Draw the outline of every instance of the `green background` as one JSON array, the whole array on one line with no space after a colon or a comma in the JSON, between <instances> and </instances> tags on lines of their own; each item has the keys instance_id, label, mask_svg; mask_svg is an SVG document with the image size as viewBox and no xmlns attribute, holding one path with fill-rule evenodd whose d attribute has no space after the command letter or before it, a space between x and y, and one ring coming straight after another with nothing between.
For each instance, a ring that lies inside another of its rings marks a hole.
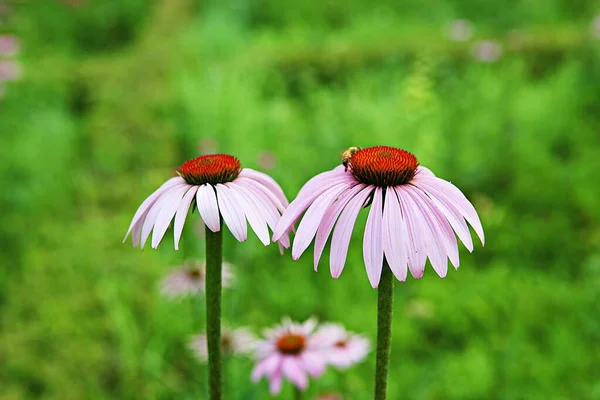
<instances>
[{"instance_id":1,"label":"green background","mask_svg":"<svg viewBox=\"0 0 600 400\"><path fill-rule=\"evenodd\" d=\"M138 250L120 243L136 207L184 161L216 146L217 151L236 155L244 166L266 171L279 181L290 200L310 177L339 164L341 151L350 146L392 145L412 151L423 165L460 187L477 208L486 232L486 247L476 246L473 254L461 249L461 268L441 280L428 265L424 278L397 284L389 399L600 399L600 184L600 43L591 26L598 10L592 0L496 1L464 0L367 2L362 0L301 1L245 0L195 2L191 0L65 1L14 2L0 29L20 37L23 78L7 85L0 106L0 399L205 399L205 369L186 348L190 335L204 330L202 300L170 302L160 297L157 286L162 277L186 258L204 257L197 213L189 219L181 251L174 252L170 230L158 250ZM335 321L375 339L375 292L369 285L362 260L361 242L365 215L359 216L344 274L337 280L330 279L325 256L318 274L312 271L312 246L297 263L274 246L264 247L253 234L241 245L226 232L224 258L236 266L237 285L225 293L225 320L231 326L249 326L257 332L287 315L302 321L313 314L323 321ZM347 399L368 399L372 392L373 355L344 374L330 369L322 379L312 381L307 399L323 391L342 391ZM268 399L267 383L250 383L251 360L235 360L228 365L228 399ZM477 62L471 54L473 42L492 38L503 45L503 55L494 63ZM447 25L458 17L473 21L475 37L466 43L447 39ZM275 156L275 167L261 168L262 158ZM290 384L285 385L281 398L291 398Z\"/></svg>"}]
</instances>

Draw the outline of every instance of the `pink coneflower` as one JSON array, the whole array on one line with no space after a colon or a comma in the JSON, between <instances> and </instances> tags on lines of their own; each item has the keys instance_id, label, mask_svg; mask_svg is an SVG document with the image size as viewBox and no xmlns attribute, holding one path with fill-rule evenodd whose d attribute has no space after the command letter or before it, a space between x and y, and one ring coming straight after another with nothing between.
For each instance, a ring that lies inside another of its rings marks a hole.
<instances>
[{"instance_id":1,"label":"pink coneflower","mask_svg":"<svg viewBox=\"0 0 600 400\"><path fill-rule=\"evenodd\" d=\"M408 268L414 278L422 278L427 257L440 277L445 277L447 272L447 258L457 269L459 265L458 247L455 232L469 251L473 251L473 243L465 219L470 223L483 243L484 233L477 213L472 205L457 187L446 181L437 177L428 169L419 165L415 156L406 151L386 146L377 146L363 149L355 149L352 155L345 160L347 167L339 166L330 171L319 174L304 185L296 198L285 211L274 232L273 240L279 240L292 225L306 211L298 227L292 249L292 257L297 260L307 248L315 236L314 266L316 270L327 240L333 230L330 255L330 269L333 277L338 278L343 270L355 221L361 209L371 205L363 240L363 254L368 278L374 289L378 286L385 258L396 278L402 281L406 280Z\"/></svg>"},{"instance_id":2,"label":"pink coneflower","mask_svg":"<svg viewBox=\"0 0 600 400\"><path fill-rule=\"evenodd\" d=\"M166 276L161 282L161 292L164 296L172 299L197 295L205 291L206 279L206 265L202 260L185 261L183 267L177 268ZM229 287L233 278L230 263L222 263L222 287Z\"/></svg>"},{"instance_id":3,"label":"pink coneflower","mask_svg":"<svg viewBox=\"0 0 600 400\"><path fill-rule=\"evenodd\" d=\"M315 340L320 346L328 364L332 365L340 369L345 369L365 359L370 350L370 341L365 337L348 332L342 325L338 324L326 323L328 324L322 324L314 334Z\"/></svg>"},{"instance_id":4,"label":"pink coneflower","mask_svg":"<svg viewBox=\"0 0 600 400\"><path fill-rule=\"evenodd\" d=\"M14 36L10 35L0 35L0 56L13 56L18 53L20 48L20 44L18 38Z\"/></svg>"},{"instance_id":5,"label":"pink coneflower","mask_svg":"<svg viewBox=\"0 0 600 400\"><path fill-rule=\"evenodd\" d=\"M496 61L501 57L503 52L501 44L496 41L492 40L483 40L474 43L472 47L472 51L473 57L477 60L481 62L492 63Z\"/></svg>"},{"instance_id":6,"label":"pink coneflower","mask_svg":"<svg viewBox=\"0 0 600 400\"><path fill-rule=\"evenodd\" d=\"M184 223L190 208L195 204L203 221L212 232L221 231L221 216L235 238L241 242L247 239L247 221L263 244L269 245L269 234L267 226L273 230L288 202L278 183L266 174L247 168L242 169L238 159L230 155L217 154L201 156L186 162L176 171L179 176L169 179L142 203L135 214L127 232L124 241L131 232L134 246L138 244L143 248L152 230L151 246L156 249L174 217L174 237L175 249L178 249ZM289 247L289 238L283 234L278 242L284 247Z\"/></svg>"},{"instance_id":7,"label":"pink coneflower","mask_svg":"<svg viewBox=\"0 0 600 400\"><path fill-rule=\"evenodd\" d=\"M246 355L255 350L257 342L255 335L247 328L242 328L230 329L226 327L222 329L221 338L221 351L226 356ZM190 349L193 351L200 361L205 362L208 360L207 335L203 333L192 337L192 338L189 344Z\"/></svg>"},{"instance_id":8,"label":"pink coneflower","mask_svg":"<svg viewBox=\"0 0 600 400\"><path fill-rule=\"evenodd\" d=\"M252 373L252 380L257 381L265 375L269 382L271 394L275 395L280 392L284 377L300 390L305 390L308 385L308 376L316 378L322 375L325 370L326 362L319 345L313 336L313 332L316 326L316 321L312 318L301 324L295 323L286 318L281 324L272 329L265 330L265 340L261 340L258 344L256 352L257 364Z\"/></svg>"},{"instance_id":9,"label":"pink coneflower","mask_svg":"<svg viewBox=\"0 0 600 400\"><path fill-rule=\"evenodd\" d=\"M22 69L20 64L14 61L10 61L6 60L7 61L0 60L0 83L4 81L14 81L19 79L22 75Z\"/></svg>"},{"instance_id":10,"label":"pink coneflower","mask_svg":"<svg viewBox=\"0 0 600 400\"><path fill-rule=\"evenodd\" d=\"M474 31L473 25L470 21L463 19L457 19L450 22L448 26L447 31L448 36L451 40L458 41L467 41L472 38Z\"/></svg>"}]
</instances>

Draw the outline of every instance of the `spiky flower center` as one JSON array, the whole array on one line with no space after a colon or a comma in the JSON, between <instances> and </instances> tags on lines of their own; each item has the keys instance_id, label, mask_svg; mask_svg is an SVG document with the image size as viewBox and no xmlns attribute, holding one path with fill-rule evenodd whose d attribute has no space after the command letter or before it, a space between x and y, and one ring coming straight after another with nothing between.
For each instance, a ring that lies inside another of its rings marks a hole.
<instances>
[{"instance_id":1,"label":"spiky flower center","mask_svg":"<svg viewBox=\"0 0 600 400\"><path fill-rule=\"evenodd\" d=\"M198 268L188 268L186 272L187 272L188 277L192 280L200 280L203 276L203 271L202 271Z\"/></svg>"},{"instance_id":2,"label":"spiky flower center","mask_svg":"<svg viewBox=\"0 0 600 400\"><path fill-rule=\"evenodd\" d=\"M355 152L348 161L350 171L356 179L363 183L376 185L381 187L396 186L408 183L414 176L419 165L415 156L407 151L387 146L377 146L361 149Z\"/></svg>"},{"instance_id":3,"label":"spiky flower center","mask_svg":"<svg viewBox=\"0 0 600 400\"><path fill-rule=\"evenodd\" d=\"M195 185L200 185L208 183L214 185L220 183L232 182L238 176L241 171L241 166L239 160L231 155L217 154L200 156L188 161L183 164L178 168L177 172L188 184Z\"/></svg>"},{"instance_id":4,"label":"spiky flower center","mask_svg":"<svg viewBox=\"0 0 600 400\"><path fill-rule=\"evenodd\" d=\"M278 338L276 342L276 346L279 352L284 354L288 354L295 355L301 353L304 348L306 344L306 338L302 335L291 333L286 333Z\"/></svg>"}]
</instances>

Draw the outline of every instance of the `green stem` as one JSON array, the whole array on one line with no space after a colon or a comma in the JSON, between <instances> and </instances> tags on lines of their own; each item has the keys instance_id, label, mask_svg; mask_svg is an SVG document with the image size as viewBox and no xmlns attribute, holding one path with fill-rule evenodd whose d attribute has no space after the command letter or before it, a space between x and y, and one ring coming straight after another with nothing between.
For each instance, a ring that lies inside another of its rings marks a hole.
<instances>
[{"instance_id":1,"label":"green stem","mask_svg":"<svg viewBox=\"0 0 600 400\"><path fill-rule=\"evenodd\" d=\"M221 355L221 301L222 279L222 231L217 232L213 232L206 226L206 316L208 353L209 379L209 390L210 400L222 400L222 379L221 374L222 370Z\"/></svg>"},{"instance_id":2,"label":"green stem","mask_svg":"<svg viewBox=\"0 0 600 400\"><path fill-rule=\"evenodd\" d=\"M299 388L295 387L294 390L294 400L302 400L302 392Z\"/></svg>"},{"instance_id":3,"label":"green stem","mask_svg":"<svg viewBox=\"0 0 600 400\"><path fill-rule=\"evenodd\" d=\"M386 400L388 372L391 348L391 336L393 305L393 291L394 277L386 261L383 267L382 274L378 289L378 306L377 329L377 346L375 384L375 400Z\"/></svg>"}]
</instances>

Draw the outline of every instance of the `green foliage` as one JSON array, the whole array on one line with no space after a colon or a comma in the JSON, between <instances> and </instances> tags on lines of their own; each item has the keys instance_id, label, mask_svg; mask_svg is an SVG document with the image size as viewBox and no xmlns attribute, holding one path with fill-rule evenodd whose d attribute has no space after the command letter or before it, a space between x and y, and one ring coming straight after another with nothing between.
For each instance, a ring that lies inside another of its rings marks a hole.
<instances>
[{"instance_id":1,"label":"green foliage","mask_svg":"<svg viewBox=\"0 0 600 400\"><path fill-rule=\"evenodd\" d=\"M390 145L408 149L440 176L456 183L474 203L486 230L487 244L472 254L462 250L462 267L441 281L428 266L424 279L397 283L389 398L424 399L600 399L600 354L593 350L600 339L600 224L598 175L600 51L587 29L593 15L592 1L481 2L477 1L390 2L374 8L367 2L235 1L198 5L180 1L88 2L73 8L60 3L15 8L13 25L23 44L24 79L9 86L0 102L1 206L0 243L0 399L203 399L206 370L187 350L188 337L204 329L202 301L171 303L160 298L156 284L169 269L189 257L202 257L204 241L195 235L197 214L190 218L180 252L173 251L169 232L158 251L132 249L119 243L138 204L183 161L198 154L206 139L215 139L218 151L237 155L244 166L261 169L259 158L266 150L275 156L276 167L269 171L292 199L306 179L339 163L341 151L350 146ZM225 234L225 259L236 265L237 285L224 294L224 318L230 325L249 325L258 332L286 315L303 320L311 315L341 323L374 339L376 293L368 284L361 253L362 227L354 235L346 268L339 280L330 279L326 255L317 274L312 269L312 247L297 263L252 236L241 245ZM507 54L494 64L477 63L469 57L469 47L443 39L444 25L458 16L475 20L478 36L497 34L500 39L517 27L531 35L527 46L506 47ZM372 390L373 353L366 362L340 374L331 369L321 380L311 382L310 396L325 390L344 391L350 399L368 399ZM228 399L266 399L266 383L250 384L251 361L234 360L228 366Z\"/></svg>"}]
</instances>

